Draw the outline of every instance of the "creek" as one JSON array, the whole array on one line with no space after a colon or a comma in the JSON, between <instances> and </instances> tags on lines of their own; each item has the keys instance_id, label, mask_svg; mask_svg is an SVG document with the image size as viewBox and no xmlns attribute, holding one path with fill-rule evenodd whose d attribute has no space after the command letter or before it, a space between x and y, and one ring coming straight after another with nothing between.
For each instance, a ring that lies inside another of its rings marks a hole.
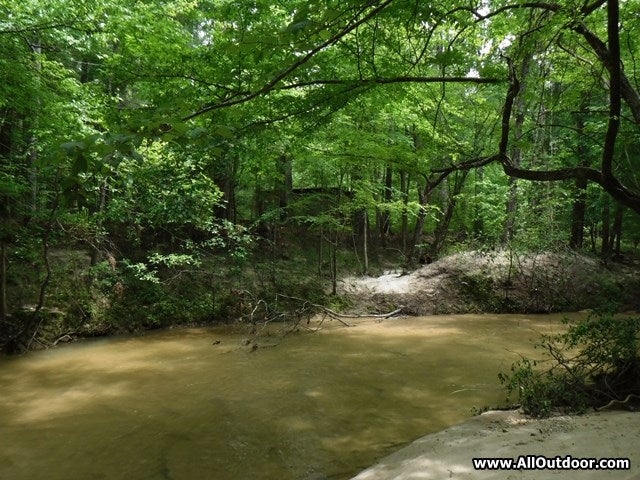
<instances>
[{"instance_id":1,"label":"creek","mask_svg":"<svg viewBox=\"0 0 640 480\"><path fill-rule=\"evenodd\" d=\"M282 336L277 324L257 339L258 349L243 345L249 334L246 326L174 329L130 337L116 337L80 342L60 348L0 359L0 478L16 480L130 479L134 480L275 479L347 479L385 455L418 437L470 418L474 409L499 405L505 402L505 393L497 379L498 372L506 372L520 354L533 354L531 342L542 332L561 331L561 315L484 315L349 320L350 328L326 319L319 330Z\"/></svg>"}]
</instances>

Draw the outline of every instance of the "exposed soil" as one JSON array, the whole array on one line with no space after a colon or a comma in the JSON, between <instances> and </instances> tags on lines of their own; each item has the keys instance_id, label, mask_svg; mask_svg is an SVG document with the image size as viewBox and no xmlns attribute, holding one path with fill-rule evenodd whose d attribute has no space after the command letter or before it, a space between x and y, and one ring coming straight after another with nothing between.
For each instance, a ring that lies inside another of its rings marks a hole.
<instances>
[{"instance_id":1,"label":"exposed soil","mask_svg":"<svg viewBox=\"0 0 640 480\"><path fill-rule=\"evenodd\" d=\"M375 309L382 312L402 307L405 313L415 315L455 313L505 312L532 313L578 311L612 304L622 311L638 310L640 306L640 261L628 257L624 261L604 262L599 259L574 253L556 253L520 254L504 251L479 252L473 251L448 256L409 273L399 271L387 272L379 277L352 277L344 279L340 291L349 297L357 310Z\"/></svg>"},{"instance_id":2,"label":"exposed soil","mask_svg":"<svg viewBox=\"0 0 640 480\"><path fill-rule=\"evenodd\" d=\"M591 480L634 480L640 478L640 455L637 444L640 439L640 414L620 411L599 412L575 417L560 416L539 420L529 418L516 411L499 411L486 413L443 431L420 438L408 446L379 461L376 465L360 473L352 480L377 480L406 479L439 480L448 478L462 480L482 479L487 480L540 480L552 478ZM559 456L566 462L592 458L597 459L607 458L630 459L630 468L623 470L605 470L557 467L549 469L474 470L472 458L510 458L515 460L526 455L542 456L553 459Z\"/></svg>"}]
</instances>

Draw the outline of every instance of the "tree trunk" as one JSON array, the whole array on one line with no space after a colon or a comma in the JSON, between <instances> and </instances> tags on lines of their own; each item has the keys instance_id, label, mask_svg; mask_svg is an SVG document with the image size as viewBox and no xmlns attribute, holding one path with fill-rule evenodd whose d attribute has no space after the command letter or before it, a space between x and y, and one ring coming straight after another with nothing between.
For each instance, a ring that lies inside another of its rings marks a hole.
<instances>
[{"instance_id":1,"label":"tree trunk","mask_svg":"<svg viewBox=\"0 0 640 480\"><path fill-rule=\"evenodd\" d=\"M584 234L586 207L586 197L587 179L583 176L577 176L575 180L575 188L576 190L572 208L571 235L569 245L571 249L578 250L582 248L584 243ZM584 130L585 124L584 117L586 113L587 106L590 102L589 94L584 94L582 106L577 114L576 124L576 128L578 135L578 143L576 151L576 155L578 159L578 165L585 167L589 166L589 154L584 137Z\"/></svg>"},{"instance_id":2,"label":"tree trunk","mask_svg":"<svg viewBox=\"0 0 640 480\"><path fill-rule=\"evenodd\" d=\"M222 170L218 170L213 176L213 181L223 193L222 202L216 208L215 217L235 223L237 218L236 194L235 190L237 181L236 177L237 169L237 160L226 158L224 156L218 160Z\"/></svg>"},{"instance_id":3,"label":"tree trunk","mask_svg":"<svg viewBox=\"0 0 640 480\"><path fill-rule=\"evenodd\" d=\"M407 243L408 239L408 203L409 197L408 193L409 189L409 185L408 174L403 170L399 171L400 179L400 187L402 198L403 203L403 207L401 217L401 236L402 250L406 255L408 252L408 247Z\"/></svg>"},{"instance_id":4,"label":"tree trunk","mask_svg":"<svg viewBox=\"0 0 640 480\"><path fill-rule=\"evenodd\" d=\"M614 216L614 221L611 234L610 240L609 251L616 256L620 256L620 248L622 232L622 228L624 212L624 208L621 204L617 204Z\"/></svg>"},{"instance_id":5,"label":"tree trunk","mask_svg":"<svg viewBox=\"0 0 640 480\"><path fill-rule=\"evenodd\" d=\"M379 215L378 228L381 245L386 249L387 243L387 237L391 232L391 215L388 208L383 207ZM392 200L393 172L392 168L388 166L385 171L384 185L384 203L389 204Z\"/></svg>"},{"instance_id":6,"label":"tree trunk","mask_svg":"<svg viewBox=\"0 0 640 480\"><path fill-rule=\"evenodd\" d=\"M601 254L602 258L607 259L610 255L610 212L609 197L605 195L602 213L602 217Z\"/></svg>"},{"instance_id":7,"label":"tree trunk","mask_svg":"<svg viewBox=\"0 0 640 480\"><path fill-rule=\"evenodd\" d=\"M520 92L516 100L514 108L515 120L513 128L515 142L515 146L511 149L511 158L512 162L515 167L520 167L522 158L522 150L519 146L519 142L522 138L526 109L526 97L525 93L527 89L526 79L529 72L533 54L533 49L530 49L523 58L519 74L522 81L520 85ZM506 204L506 215L503 233L502 243L506 244L512 239L515 232L517 205L517 178L509 177L509 193Z\"/></svg>"},{"instance_id":8,"label":"tree trunk","mask_svg":"<svg viewBox=\"0 0 640 480\"><path fill-rule=\"evenodd\" d=\"M506 216L503 231L503 236L502 241L503 245L507 244L513 237L515 232L515 226L517 207L517 178L513 177L508 178L509 191L506 206Z\"/></svg>"},{"instance_id":9,"label":"tree trunk","mask_svg":"<svg viewBox=\"0 0 640 480\"><path fill-rule=\"evenodd\" d=\"M318 246L318 276L322 276L323 256L324 228L321 224L320 226L320 232Z\"/></svg>"},{"instance_id":10,"label":"tree trunk","mask_svg":"<svg viewBox=\"0 0 640 480\"><path fill-rule=\"evenodd\" d=\"M6 254L7 246L5 240L0 240L0 322L5 323L8 314L7 291L7 252Z\"/></svg>"},{"instance_id":11,"label":"tree trunk","mask_svg":"<svg viewBox=\"0 0 640 480\"><path fill-rule=\"evenodd\" d=\"M577 178L575 183L576 191L576 196L573 203L572 212L570 248L574 250L579 250L583 247L584 239L585 214L586 210L586 192L587 182L585 178Z\"/></svg>"},{"instance_id":12,"label":"tree trunk","mask_svg":"<svg viewBox=\"0 0 640 480\"><path fill-rule=\"evenodd\" d=\"M477 238L483 236L484 230L484 219L482 213L478 207L478 200L482 194L482 188L479 186L482 185L484 173L484 167L478 167L475 172L475 177L474 205L473 230L473 235Z\"/></svg>"},{"instance_id":13,"label":"tree trunk","mask_svg":"<svg viewBox=\"0 0 640 480\"><path fill-rule=\"evenodd\" d=\"M363 230L362 234L363 238L363 254L364 270L363 272L365 275L368 274L369 268L369 263L368 240L369 229L368 224L368 216L366 208L363 213Z\"/></svg>"},{"instance_id":14,"label":"tree trunk","mask_svg":"<svg viewBox=\"0 0 640 480\"><path fill-rule=\"evenodd\" d=\"M412 265L414 260L416 248L422 237L426 216L426 212L425 208L421 208L418 213L410 244L405 248L405 262L407 266ZM424 191L418 188L419 201L420 205L424 206L428 205L431 191L428 185L426 185Z\"/></svg>"},{"instance_id":15,"label":"tree trunk","mask_svg":"<svg viewBox=\"0 0 640 480\"><path fill-rule=\"evenodd\" d=\"M330 243L331 254L330 267L332 286L332 295L337 295L337 253L338 239L339 233L337 227L335 230L335 237Z\"/></svg>"},{"instance_id":16,"label":"tree trunk","mask_svg":"<svg viewBox=\"0 0 640 480\"><path fill-rule=\"evenodd\" d=\"M266 198L267 193L263 189L261 183L256 180L253 203L254 217L254 222L257 222L257 234L264 238L269 238L269 228L264 219L264 215L267 211Z\"/></svg>"},{"instance_id":17,"label":"tree trunk","mask_svg":"<svg viewBox=\"0 0 640 480\"><path fill-rule=\"evenodd\" d=\"M38 171L37 164L38 160L37 143L38 140L35 134L31 134L28 139L28 166L30 190L30 202L29 202L32 215L34 215L38 207L37 203L38 191ZM41 72L42 66L39 57L42 51L42 47L39 41L38 41L30 46L36 59L35 64L35 68L37 72ZM30 126L33 132L37 131L38 127L38 115L34 115L30 117L32 123Z\"/></svg>"},{"instance_id":18,"label":"tree trunk","mask_svg":"<svg viewBox=\"0 0 640 480\"><path fill-rule=\"evenodd\" d=\"M433 261L438 258L441 250L445 243L449 230L450 223L457 203L457 198L463 187L469 171L456 172L452 193L447 190L445 213L439 221L434 233L434 239L430 247L429 256ZM447 185L443 185L443 188L447 188Z\"/></svg>"},{"instance_id":19,"label":"tree trunk","mask_svg":"<svg viewBox=\"0 0 640 480\"><path fill-rule=\"evenodd\" d=\"M279 197L280 218L282 221L286 220L289 201L289 197L293 188L292 165L292 160L287 155L283 154L277 158L277 170L280 176L277 186Z\"/></svg>"}]
</instances>

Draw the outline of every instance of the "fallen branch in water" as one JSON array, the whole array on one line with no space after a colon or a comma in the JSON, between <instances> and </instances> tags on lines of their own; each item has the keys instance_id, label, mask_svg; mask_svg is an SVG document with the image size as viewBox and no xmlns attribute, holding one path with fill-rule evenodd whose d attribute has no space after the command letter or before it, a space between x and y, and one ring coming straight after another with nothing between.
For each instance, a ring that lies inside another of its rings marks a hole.
<instances>
[{"instance_id":1,"label":"fallen branch in water","mask_svg":"<svg viewBox=\"0 0 640 480\"><path fill-rule=\"evenodd\" d=\"M334 311L322 305L313 303L298 297L281 294L277 294L279 296L301 302L305 305L309 305L320 310L330 317L339 321L344 325L348 327L353 326L342 320L342 318L381 318L379 319L389 318L402 313L404 307L400 307L393 311L385 314L342 314Z\"/></svg>"},{"instance_id":2,"label":"fallen branch in water","mask_svg":"<svg viewBox=\"0 0 640 480\"><path fill-rule=\"evenodd\" d=\"M595 408L596 411L601 411L610 408L614 406L627 406L631 400L635 399L636 400L640 400L640 396L634 394L630 394L623 400L612 399L610 402L603 406Z\"/></svg>"},{"instance_id":3,"label":"fallen branch in water","mask_svg":"<svg viewBox=\"0 0 640 480\"><path fill-rule=\"evenodd\" d=\"M354 326L342 319L347 318L371 318L382 319L389 318L402 313L404 308L400 307L391 312L383 314L345 314L339 313L322 305L311 302L302 298L283 294L276 294L276 302L279 297L293 300L302 304L300 308L296 311L296 319L292 327L290 327L284 332L283 336L297 331L300 327L315 331L319 330L322 324L327 317L337 320L343 325L347 327ZM262 335L268 324L275 320L279 319L286 318L287 314L278 312L272 309L270 305L262 299L256 300L249 291L241 292L253 301L250 305L253 307L248 316L252 327L249 338L245 338L242 342L242 347L250 347L252 352L260 348L276 347L278 343L274 344L260 345L257 341ZM323 314L323 318L315 329L300 324L306 316L308 325L312 310L318 311ZM261 304L264 306L264 321L256 321L256 315ZM219 344L220 340L214 340L213 345ZM257 324L261 324L260 328Z\"/></svg>"},{"instance_id":4,"label":"fallen branch in water","mask_svg":"<svg viewBox=\"0 0 640 480\"><path fill-rule=\"evenodd\" d=\"M57 346L58 343L63 342L72 342L74 339L71 335L75 333L76 332L70 332L62 335L58 338L52 343L52 346Z\"/></svg>"}]
</instances>

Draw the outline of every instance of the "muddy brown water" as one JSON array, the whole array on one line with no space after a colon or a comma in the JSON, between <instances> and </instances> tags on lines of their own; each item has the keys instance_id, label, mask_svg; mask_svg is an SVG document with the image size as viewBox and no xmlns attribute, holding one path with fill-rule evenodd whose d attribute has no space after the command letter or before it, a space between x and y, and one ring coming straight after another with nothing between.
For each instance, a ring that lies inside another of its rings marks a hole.
<instances>
[{"instance_id":1,"label":"muddy brown water","mask_svg":"<svg viewBox=\"0 0 640 480\"><path fill-rule=\"evenodd\" d=\"M464 315L353 321L350 328L325 320L320 331L280 336L278 329L256 341L262 346L255 351L242 343L250 336L244 327L177 329L135 337L102 339L0 360L0 479L22 480L151 479L165 480L238 479L347 479L385 455L420 436L460 422L472 415L473 409L502 404L506 396L497 379L497 372L507 371L519 353L532 354L531 342L541 333L561 330L561 316Z\"/></svg>"}]
</instances>

